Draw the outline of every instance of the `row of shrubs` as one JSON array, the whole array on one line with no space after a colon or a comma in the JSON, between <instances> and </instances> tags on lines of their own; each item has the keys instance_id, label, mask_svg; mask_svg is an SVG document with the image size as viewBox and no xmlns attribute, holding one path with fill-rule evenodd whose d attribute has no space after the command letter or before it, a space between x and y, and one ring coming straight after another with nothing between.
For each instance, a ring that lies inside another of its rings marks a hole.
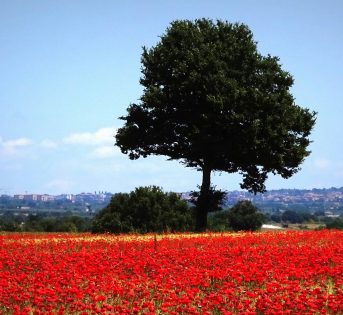
<instances>
[{"instance_id":1,"label":"row of shrubs","mask_svg":"<svg viewBox=\"0 0 343 315\"><path fill-rule=\"evenodd\" d=\"M170 193L163 192L161 188L154 186L149 187L140 187L128 194L124 193L116 194L112 197L110 204L99 212L96 216L93 222L93 232L127 233L132 232L144 233L148 232L183 231L190 231L194 230L194 207L190 204L183 200L175 193L169 192ZM249 201L241 201L228 211L221 211L219 216L213 216L209 215L209 222L208 227L212 230L249 230L254 231L260 228L264 220L263 214L258 212L256 207Z\"/></svg>"},{"instance_id":2,"label":"row of shrubs","mask_svg":"<svg viewBox=\"0 0 343 315\"><path fill-rule=\"evenodd\" d=\"M91 231L92 227L92 218L83 217L76 215L69 215L71 214L54 216L50 214L44 213L39 214L35 215L32 214L28 216L8 214L4 215L0 217L0 231L15 232L87 232Z\"/></svg>"}]
</instances>

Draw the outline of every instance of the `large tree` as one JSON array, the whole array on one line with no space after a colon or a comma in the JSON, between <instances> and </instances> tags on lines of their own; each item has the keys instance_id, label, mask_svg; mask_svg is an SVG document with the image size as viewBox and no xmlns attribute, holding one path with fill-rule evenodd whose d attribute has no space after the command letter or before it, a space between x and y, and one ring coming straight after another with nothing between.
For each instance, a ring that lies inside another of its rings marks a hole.
<instances>
[{"instance_id":1,"label":"large tree","mask_svg":"<svg viewBox=\"0 0 343 315\"><path fill-rule=\"evenodd\" d=\"M193 21L179 20L172 22L155 46L150 49L143 47L142 60L142 75L140 82L144 89L140 102L131 104L127 110L127 115L121 118L126 124L117 131L116 143L124 154L128 154L131 160L151 155L165 155L171 160L180 160L185 166L195 168L203 174L196 214L196 230L201 231L207 228L207 216L211 202L211 173L216 171L241 174L243 178L241 187L255 193L265 191L265 181L269 172L288 178L299 170L299 166L308 154L309 136L315 122L315 113L296 105L290 89L293 84L293 77L282 69L278 57L264 56L259 53L251 31L246 25L203 19Z\"/></svg>"}]
</instances>

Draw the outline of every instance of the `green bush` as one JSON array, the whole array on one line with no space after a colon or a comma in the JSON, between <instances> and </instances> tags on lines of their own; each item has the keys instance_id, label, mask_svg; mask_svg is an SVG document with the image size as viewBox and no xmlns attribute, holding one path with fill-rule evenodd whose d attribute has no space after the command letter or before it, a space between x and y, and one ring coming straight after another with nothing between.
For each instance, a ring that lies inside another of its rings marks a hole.
<instances>
[{"instance_id":1,"label":"green bush","mask_svg":"<svg viewBox=\"0 0 343 315\"><path fill-rule=\"evenodd\" d=\"M338 229L342 230L343 228L343 219L339 218L334 219L332 222L327 223L326 226L329 229Z\"/></svg>"},{"instance_id":2,"label":"green bush","mask_svg":"<svg viewBox=\"0 0 343 315\"><path fill-rule=\"evenodd\" d=\"M175 193L164 193L160 187L153 186L141 187L137 188L129 194L125 193L118 193L113 196L109 205L100 211L96 216L93 222L93 226L92 231L96 233L108 232L113 233L119 233L136 232L140 233L172 231L184 231L193 229L193 218L192 213L185 201L181 200L179 196Z\"/></svg>"},{"instance_id":3,"label":"green bush","mask_svg":"<svg viewBox=\"0 0 343 315\"><path fill-rule=\"evenodd\" d=\"M215 212L209 213L208 218L208 229L211 231L217 232L221 232L225 231L232 230L229 224L228 215L228 210L223 210Z\"/></svg>"},{"instance_id":4,"label":"green bush","mask_svg":"<svg viewBox=\"0 0 343 315\"><path fill-rule=\"evenodd\" d=\"M249 201L240 201L230 209L228 214L228 218L229 224L234 231L255 231L261 228L265 218L263 214L259 212L257 208Z\"/></svg>"}]
</instances>

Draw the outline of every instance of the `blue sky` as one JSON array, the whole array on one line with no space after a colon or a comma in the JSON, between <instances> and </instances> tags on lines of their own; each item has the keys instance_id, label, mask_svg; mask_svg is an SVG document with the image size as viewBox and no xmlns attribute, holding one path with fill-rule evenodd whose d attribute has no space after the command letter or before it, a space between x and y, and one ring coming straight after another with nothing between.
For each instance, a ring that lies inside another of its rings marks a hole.
<instances>
[{"instance_id":1,"label":"blue sky","mask_svg":"<svg viewBox=\"0 0 343 315\"><path fill-rule=\"evenodd\" d=\"M166 161L166 157L152 157L131 161L115 147L113 137L117 128L123 123L117 118L125 113L127 106L139 98L143 89L139 86L141 46L151 46L156 44L170 22L176 19L194 19L203 17L245 23L251 28L261 53L279 56L284 69L294 75L295 83L292 91L297 104L319 112L317 122L312 136L311 155L303 164L300 172L288 180L272 176L267 182L267 189L292 188L326 188L343 186L343 110L341 93L343 89L343 2L332 0L303 1L293 0L284 1L268 0L214 1L193 0L153 1L21 0L0 0L0 193L57 193L91 191L129 191L140 185L160 185L167 191L185 191L194 190L201 180L201 174L178 163ZM239 189L240 175L215 174L212 179L217 188L229 190Z\"/></svg>"}]
</instances>

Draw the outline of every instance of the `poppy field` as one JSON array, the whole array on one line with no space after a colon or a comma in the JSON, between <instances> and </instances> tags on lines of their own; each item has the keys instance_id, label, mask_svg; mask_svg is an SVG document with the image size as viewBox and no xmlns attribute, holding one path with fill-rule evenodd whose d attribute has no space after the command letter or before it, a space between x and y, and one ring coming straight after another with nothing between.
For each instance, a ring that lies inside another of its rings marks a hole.
<instances>
[{"instance_id":1,"label":"poppy field","mask_svg":"<svg viewBox=\"0 0 343 315\"><path fill-rule=\"evenodd\" d=\"M54 314L58 315L67 314L87 315L92 314L243 314L343 314L343 232L323 230L319 231L300 231L245 233L216 233L194 234L136 235L48 234L0 234L0 314L27 315Z\"/></svg>"}]
</instances>

